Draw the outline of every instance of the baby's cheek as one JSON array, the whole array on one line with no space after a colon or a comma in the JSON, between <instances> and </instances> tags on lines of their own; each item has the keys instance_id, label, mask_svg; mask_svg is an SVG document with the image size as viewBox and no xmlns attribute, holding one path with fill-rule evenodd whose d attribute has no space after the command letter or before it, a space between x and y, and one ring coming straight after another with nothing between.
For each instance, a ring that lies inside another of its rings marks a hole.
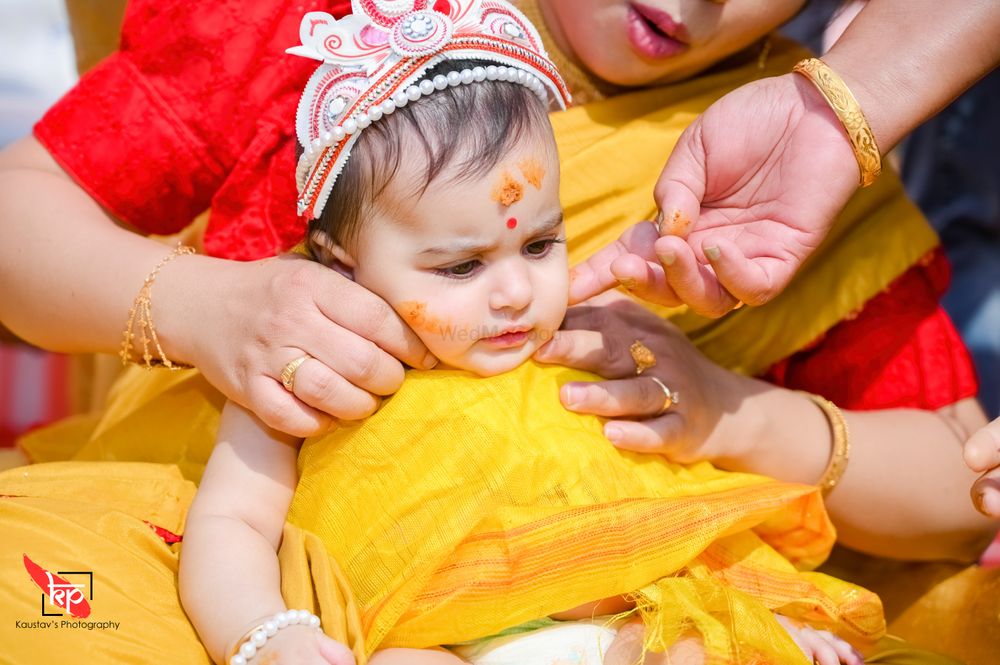
<instances>
[{"instance_id":1,"label":"baby's cheek","mask_svg":"<svg viewBox=\"0 0 1000 665\"><path fill-rule=\"evenodd\" d=\"M402 301L395 308L401 317L417 334L432 353L444 362L454 361L457 355L464 351L476 341L479 328L464 321L455 307L447 307L418 300Z\"/></svg>"}]
</instances>

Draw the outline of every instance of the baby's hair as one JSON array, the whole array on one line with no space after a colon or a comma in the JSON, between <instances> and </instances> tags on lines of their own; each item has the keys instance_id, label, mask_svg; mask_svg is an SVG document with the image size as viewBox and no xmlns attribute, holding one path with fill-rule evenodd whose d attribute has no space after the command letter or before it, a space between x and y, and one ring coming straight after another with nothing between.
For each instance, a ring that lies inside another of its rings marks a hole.
<instances>
[{"instance_id":1,"label":"baby's hair","mask_svg":"<svg viewBox=\"0 0 1000 665\"><path fill-rule=\"evenodd\" d=\"M309 223L307 247L313 257L328 264L328 251L313 238L316 231L325 232L330 239L344 247L354 247L363 221L377 205L377 199L385 192L402 164L404 149L418 148L418 154L404 156L408 160L423 160L424 169L411 194L419 197L449 166L451 181L461 183L485 176L523 138L533 136L543 137L546 131L551 132L544 103L529 89L516 83L488 81L450 87L419 99L372 124L362 132L342 173L334 186L321 216ZM493 64L476 60L451 60L429 69L424 78L431 79L436 75Z\"/></svg>"}]
</instances>

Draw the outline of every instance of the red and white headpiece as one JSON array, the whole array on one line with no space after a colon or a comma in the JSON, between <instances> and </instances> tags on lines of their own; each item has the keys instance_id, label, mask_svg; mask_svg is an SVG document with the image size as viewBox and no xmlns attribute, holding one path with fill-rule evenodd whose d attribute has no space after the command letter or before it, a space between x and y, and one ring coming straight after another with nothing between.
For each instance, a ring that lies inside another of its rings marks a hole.
<instances>
[{"instance_id":1,"label":"red and white headpiece","mask_svg":"<svg viewBox=\"0 0 1000 665\"><path fill-rule=\"evenodd\" d=\"M296 121L297 137L304 150L297 167L298 212L312 218L319 217L335 182L346 163L355 142L364 129L408 103L445 88L490 80L507 81L527 86L544 101L565 108L570 101L570 92L544 49L539 34L522 13L503 0L352 0L353 13L339 20L324 12L307 12L300 25L301 44L286 52L322 61L308 82L298 107ZM495 65L458 71L421 81L426 71L447 60L487 60Z\"/></svg>"}]
</instances>

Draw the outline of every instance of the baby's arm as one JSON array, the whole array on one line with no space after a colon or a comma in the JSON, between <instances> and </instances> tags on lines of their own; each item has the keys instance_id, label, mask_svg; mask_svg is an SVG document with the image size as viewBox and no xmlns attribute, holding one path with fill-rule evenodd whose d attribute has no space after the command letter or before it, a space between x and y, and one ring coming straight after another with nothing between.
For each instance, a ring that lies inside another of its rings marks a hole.
<instances>
[{"instance_id":1,"label":"baby's arm","mask_svg":"<svg viewBox=\"0 0 1000 665\"><path fill-rule=\"evenodd\" d=\"M217 444L208 463L198 492L187 517L182 551L179 581L182 603L210 655L217 662L223 662L237 641L263 618L286 609L280 590L280 576L276 552L281 540L283 526L297 480L296 459L301 440L270 429L249 412L234 403L227 403L223 410ZM294 633L315 630L304 626L290 626L276 635L286 641Z\"/></svg>"}]
</instances>

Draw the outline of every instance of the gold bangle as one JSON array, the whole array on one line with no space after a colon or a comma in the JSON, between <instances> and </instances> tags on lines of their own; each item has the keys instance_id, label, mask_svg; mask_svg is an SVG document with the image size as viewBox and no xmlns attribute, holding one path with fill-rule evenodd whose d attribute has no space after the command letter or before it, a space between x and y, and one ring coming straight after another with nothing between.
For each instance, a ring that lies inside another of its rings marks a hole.
<instances>
[{"instance_id":1,"label":"gold bangle","mask_svg":"<svg viewBox=\"0 0 1000 665\"><path fill-rule=\"evenodd\" d=\"M829 424L832 435L832 442L830 459L826 468L817 484L824 496L828 495L840 481L847 467L850 453L850 445L849 432L846 420L841 410L833 403L820 396L800 391L822 410Z\"/></svg>"},{"instance_id":2,"label":"gold bangle","mask_svg":"<svg viewBox=\"0 0 1000 665\"><path fill-rule=\"evenodd\" d=\"M153 322L151 306L151 288L160 270L176 256L195 254L194 248L178 244L171 253L162 259L147 276L130 309L119 355L123 365L127 365L132 359L133 343L137 332L141 334L143 351L142 356L146 369L150 369L161 366L171 370L190 369L191 366L171 361L166 356L159 341ZM154 360L150 349L151 342L160 357Z\"/></svg>"},{"instance_id":3,"label":"gold bangle","mask_svg":"<svg viewBox=\"0 0 1000 665\"><path fill-rule=\"evenodd\" d=\"M848 136L860 170L860 187L866 187L872 184L881 173L881 155L871 128L858 102L840 76L821 60L816 58L807 58L794 65L793 71L803 75L815 85L839 119Z\"/></svg>"}]
</instances>

